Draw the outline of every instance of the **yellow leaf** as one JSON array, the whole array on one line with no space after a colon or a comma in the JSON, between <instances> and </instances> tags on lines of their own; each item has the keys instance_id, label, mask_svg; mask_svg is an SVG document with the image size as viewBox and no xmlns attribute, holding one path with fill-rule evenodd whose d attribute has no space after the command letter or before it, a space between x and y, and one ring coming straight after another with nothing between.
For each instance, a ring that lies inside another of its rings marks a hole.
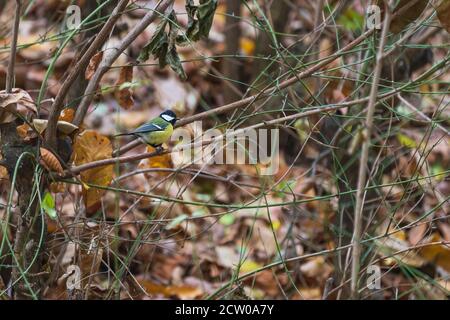
<instances>
[{"instance_id":1,"label":"yellow leaf","mask_svg":"<svg viewBox=\"0 0 450 320\"><path fill-rule=\"evenodd\" d=\"M76 138L74 146L74 162L76 165L80 165L100 160L111 158L112 154L112 146L108 138L92 130L87 130ZM98 167L84 171L80 174L82 182L89 184L93 184L103 186L108 186L112 180L113 176L113 165L105 165L107 166ZM87 188L83 185L83 195L87 211L90 212L95 211L105 191L97 188Z\"/></svg>"},{"instance_id":2,"label":"yellow leaf","mask_svg":"<svg viewBox=\"0 0 450 320\"><path fill-rule=\"evenodd\" d=\"M139 164L139 168L141 169L160 168L173 168L172 163L171 154L168 153L155 156L145 159ZM146 152L151 153L155 151L156 149L150 146L147 146L147 148ZM170 174L170 172L160 172L161 175L166 175Z\"/></svg>"},{"instance_id":3,"label":"yellow leaf","mask_svg":"<svg viewBox=\"0 0 450 320\"><path fill-rule=\"evenodd\" d=\"M248 56L252 56L254 54L255 48L255 41L246 37L244 37L240 39L240 47L243 53Z\"/></svg>"},{"instance_id":4,"label":"yellow leaf","mask_svg":"<svg viewBox=\"0 0 450 320\"><path fill-rule=\"evenodd\" d=\"M240 274L244 274L250 272L260 269L262 266L262 265L254 261L250 260L245 260L241 265L239 270Z\"/></svg>"},{"instance_id":5,"label":"yellow leaf","mask_svg":"<svg viewBox=\"0 0 450 320\"><path fill-rule=\"evenodd\" d=\"M420 249L419 253L423 258L432 263L444 269L448 272L450 272L450 249L448 246L441 244L436 244L434 245L426 246ZM438 233L434 233L431 237L430 242L438 242L443 240Z\"/></svg>"},{"instance_id":6,"label":"yellow leaf","mask_svg":"<svg viewBox=\"0 0 450 320\"><path fill-rule=\"evenodd\" d=\"M401 145L407 148L417 148L417 145L415 141L411 138L406 135L402 134L403 133L398 133L397 135L397 139Z\"/></svg>"}]
</instances>

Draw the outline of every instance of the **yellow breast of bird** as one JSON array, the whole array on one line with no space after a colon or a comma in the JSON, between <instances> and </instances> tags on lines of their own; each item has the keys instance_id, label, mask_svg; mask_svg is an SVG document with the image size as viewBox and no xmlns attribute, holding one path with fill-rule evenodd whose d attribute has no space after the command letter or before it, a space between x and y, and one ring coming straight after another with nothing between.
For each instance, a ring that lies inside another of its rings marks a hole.
<instances>
[{"instance_id":1,"label":"yellow breast of bird","mask_svg":"<svg viewBox=\"0 0 450 320\"><path fill-rule=\"evenodd\" d=\"M168 141L171 136L173 132L173 127L170 123L166 128L165 130L161 131L154 131L147 135L146 139L149 144L154 145L159 145L164 143Z\"/></svg>"}]
</instances>

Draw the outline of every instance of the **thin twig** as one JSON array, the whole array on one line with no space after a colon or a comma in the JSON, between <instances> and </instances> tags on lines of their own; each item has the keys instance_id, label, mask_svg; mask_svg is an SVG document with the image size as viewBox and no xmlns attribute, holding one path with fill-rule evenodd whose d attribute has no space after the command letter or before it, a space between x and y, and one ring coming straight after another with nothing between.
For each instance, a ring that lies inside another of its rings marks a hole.
<instances>
[{"instance_id":1,"label":"thin twig","mask_svg":"<svg viewBox=\"0 0 450 320\"><path fill-rule=\"evenodd\" d=\"M399 93L397 96L399 100L403 102L405 106L422 117L425 120L433 126L434 125L444 133L448 136L450 136L450 132L444 127L436 121L434 120L429 117L415 106L408 101Z\"/></svg>"},{"instance_id":2,"label":"thin twig","mask_svg":"<svg viewBox=\"0 0 450 320\"><path fill-rule=\"evenodd\" d=\"M11 93L14 85L14 73L16 57L18 35L20 19L20 15L22 2L20 0L16 0L16 4L15 17L12 34L12 41L10 50L10 54L8 68L6 78L6 87L5 89L6 93Z\"/></svg>"},{"instance_id":3,"label":"thin twig","mask_svg":"<svg viewBox=\"0 0 450 320\"><path fill-rule=\"evenodd\" d=\"M383 28L380 40L379 48L377 54L373 80L370 93L365 124L364 137L364 141L362 147L358 177L357 191L354 218L354 229L351 243L352 245L352 259L351 282L351 294L353 298L357 298L358 292L358 280L360 267L361 241L362 212L364 204L366 179L369 151L371 141L370 139L373 128L374 116L375 107L377 103L378 88L382 67L383 54L391 19L391 15L390 8L386 5L385 15L383 24Z\"/></svg>"},{"instance_id":4,"label":"thin twig","mask_svg":"<svg viewBox=\"0 0 450 320\"><path fill-rule=\"evenodd\" d=\"M191 123L200 120L207 118L213 115L219 115L241 107L248 106L256 101L274 94L278 90L282 90L296 83L301 79L309 77L339 57L345 54L370 36L375 30L369 30L333 54L323 60L319 63L314 65L307 69L277 85L263 89L262 91L257 94L248 97L223 106L199 113L189 117L184 118L177 122L176 127L180 127ZM123 154L140 144L139 140L134 140L114 152L113 155L116 156Z\"/></svg>"},{"instance_id":5,"label":"thin twig","mask_svg":"<svg viewBox=\"0 0 450 320\"><path fill-rule=\"evenodd\" d=\"M261 122L251 126L239 129L233 132L232 135L245 134L246 131L252 130L264 127L276 125L281 123L306 117L343 108L369 103L370 99L370 95L369 97L339 103L339 104L326 107L322 107L304 112L302 112L268 121ZM129 156L119 157L113 153L113 158L101 160L74 167L68 172L68 176L76 175L83 171L97 167L118 163L124 163L136 161L155 156L171 152L171 151L166 150L161 152L153 152ZM420 81L428 76L431 70L427 70L416 79L390 91L382 94L377 97L378 99L375 104L376 105L400 92L412 84ZM227 137L229 135L222 135L208 141L195 142L180 146L179 149L189 147L189 146L193 148ZM443 59L440 63L432 67L431 71L435 69L439 66L444 66L448 61L449 57ZM140 141L136 140L132 142L137 144L141 143Z\"/></svg>"}]
</instances>

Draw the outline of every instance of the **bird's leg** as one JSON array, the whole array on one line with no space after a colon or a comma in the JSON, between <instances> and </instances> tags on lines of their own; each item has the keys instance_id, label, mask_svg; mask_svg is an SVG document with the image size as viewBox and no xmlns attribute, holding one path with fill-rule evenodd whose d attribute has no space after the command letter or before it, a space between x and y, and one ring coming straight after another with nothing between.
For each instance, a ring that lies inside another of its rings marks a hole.
<instances>
[{"instance_id":1,"label":"bird's leg","mask_svg":"<svg viewBox=\"0 0 450 320\"><path fill-rule=\"evenodd\" d=\"M157 153L161 153L164 149L163 149L162 145L157 145L156 147L155 145L155 150Z\"/></svg>"}]
</instances>

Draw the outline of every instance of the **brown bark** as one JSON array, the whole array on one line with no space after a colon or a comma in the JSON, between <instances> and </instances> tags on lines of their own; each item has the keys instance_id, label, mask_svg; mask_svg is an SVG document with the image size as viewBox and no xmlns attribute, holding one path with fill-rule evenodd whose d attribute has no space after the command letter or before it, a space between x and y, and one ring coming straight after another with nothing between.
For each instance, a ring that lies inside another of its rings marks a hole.
<instances>
[{"instance_id":1,"label":"brown bark","mask_svg":"<svg viewBox=\"0 0 450 320\"><path fill-rule=\"evenodd\" d=\"M14 257L11 259L13 266L11 278L12 280L15 299L30 299L35 297L39 298L41 279L41 268L43 243L45 243L46 227L44 217L41 216L38 192L42 194L43 184L37 186L35 178L35 158L30 154L35 154L37 147L33 145L24 144L20 137L17 135L16 127L22 123L20 121L0 125L1 143L1 149L3 157L3 164L7 169L12 181L17 166L17 173L16 177L15 188L18 194L19 209L17 219L17 226L15 234L14 249Z\"/></svg>"}]
</instances>

